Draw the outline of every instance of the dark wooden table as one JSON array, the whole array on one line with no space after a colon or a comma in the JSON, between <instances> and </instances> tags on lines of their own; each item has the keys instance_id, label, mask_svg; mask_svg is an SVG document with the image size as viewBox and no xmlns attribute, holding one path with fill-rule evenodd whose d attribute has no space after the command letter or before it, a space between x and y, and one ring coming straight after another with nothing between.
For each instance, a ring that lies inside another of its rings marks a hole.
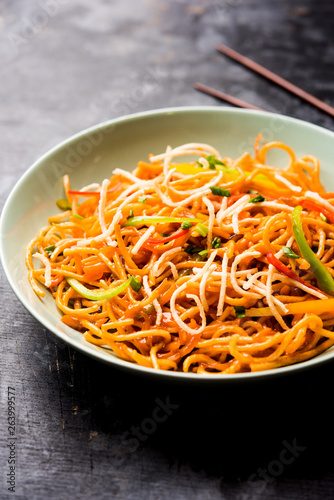
<instances>
[{"instance_id":1,"label":"dark wooden table","mask_svg":"<svg viewBox=\"0 0 334 500\"><path fill-rule=\"evenodd\" d=\"M334 499L334 397L333 393L334 363L301 374L260 383L209 388L166 385L132 376L103 365L69 348L38 324L20 304L2 274L1 279L1 398L0 499L129 499L133 500L234 499ZM222 104L214 99L197 92L192 87L195 80L211 85L265 108L297 117L334 130L334 120L215 52L215 44L220 41L237 49L330 103L334 103L334 56L333 27L334 5L332 0L315 1L217 0L94 0L0 0L0 37L1 76L0 83L0 132L1 204L22 174L42 153L77 131L104 120L128 113L168 106ZM7 387L15 388L17 410L15 492L8 491L9 455L7 420Z\"/></svg>"}]
</instances>

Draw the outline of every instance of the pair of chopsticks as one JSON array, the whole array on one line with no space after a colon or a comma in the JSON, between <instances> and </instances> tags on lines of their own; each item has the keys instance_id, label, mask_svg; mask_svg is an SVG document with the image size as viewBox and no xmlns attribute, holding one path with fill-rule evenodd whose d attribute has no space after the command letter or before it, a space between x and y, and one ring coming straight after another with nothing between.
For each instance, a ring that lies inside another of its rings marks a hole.
<instances>
[{"instance_id":1,"label":"pair of chopsticks","mask_svg":"<svg viewBox=\"0 0 334 500\"><path fill-rule=\"evenodd\" d=\"M218 44L216 47L217 50L246 67L250 69L292 93L333 117L334 117L334 107L307 92L271 71L245 56L230 48L222 44ZM217 98L228 102L236 106L249 109L264 110L264 109L225 93L196 81L194 88Z\"/></svg>"}]
</instances>

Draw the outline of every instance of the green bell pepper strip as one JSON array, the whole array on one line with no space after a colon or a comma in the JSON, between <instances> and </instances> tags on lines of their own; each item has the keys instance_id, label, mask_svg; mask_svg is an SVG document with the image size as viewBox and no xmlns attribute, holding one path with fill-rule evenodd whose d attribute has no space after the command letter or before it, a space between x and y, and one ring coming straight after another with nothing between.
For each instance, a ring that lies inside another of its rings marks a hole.
<instances>
[{"instance_id":1,"label":"green bell pepper strip","mask_svg":"<svg viewBox=\"0 0 334 500\"><path fill-rule=\"evenodd\" d=\"M189 222L193 223L202 221L201 219L193 218L186 218L155 216L137 216L129 219L123 226L124 227L133 226L137 226L146 224L163 223L178 223Z\"/></svg>"},{"instance_id":2,"label":"green bell pepper strip","mask_svg":"<svg viewBox=\"0 0 334 500\"><path fill-rule=\"evenodd\" d=\"M302 255L306 261L310 264L310 268L314 274L317 280L319 288L329 294L334 292L334 282L333 278L325 266L314 253L308 244L303 230L301 218L302 206L299 205L294 208L292 215L293 227L294 236Z\"/></svg>"},{"instance_id":3,"label":"green bell pepper strip","mask_svg":"<svg viewBox=\"0 0 334 500\"><path fill-rule=\"evenodd\" d=\"M104 290L99 289L99 290L90 289L84 286L84 285L74 278L66 277L68 284L76 291L81 295L87 299L96 301L109 299L119 294L125 290L129 286L131 281L133 277L131 275L128 280L119 286Z\"/></svg>"}]
</instances>

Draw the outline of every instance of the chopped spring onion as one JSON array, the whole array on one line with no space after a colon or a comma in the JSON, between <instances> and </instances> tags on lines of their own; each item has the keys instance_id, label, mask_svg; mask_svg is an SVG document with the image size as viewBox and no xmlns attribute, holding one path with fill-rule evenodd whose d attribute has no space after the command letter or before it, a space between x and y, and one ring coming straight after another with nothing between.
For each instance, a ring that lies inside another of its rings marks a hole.
<instances>
[{"instance_id":1,"label":"chopped spring onion","mask_svg":"<svg viewBox=\"0 0 334 500\"><path fill-rule=\"evenodd\" d=\"M194 229L203 237L206 237L208 233L208 227L205 225L201 223L198 223L195 227Z\"/></svg>"},{"instance_id":2,"label":"chopped spring onion","mask_svg":"<svg viewBox=\"0 0 334 500\"><path fill-rule=\"evenodd\" d=\"M185 230L186 229L190 229L192 227L192 223L188 221L184 221L181 225L181 229Z\"/></svg>"},{"instance_id":3,"label":"chopped spring onion","mask_svg":"<svg viewBox=\"0 0 334 500\"><path fill-rule=\"evenodd\" d=\"M203 250L198 253L198 254L200 258L201 261L205 260L205 259L208 255L209 254L208 250Z\"/></svg>"},{"instance_id":4,"label":"chopped spring onion","mask_svg":"<svg viewBox=\"0 0 334 500\"><path fill-rule=\"evenodd\" d=\"M265 198L260 194L255 197L249 200L251 204L252 203L257 203L265 201Z\"/></svg>"},{"instance_id":5,"label":"chopped spring onion","mask_svg":"<svg viewBox=\"0 0 334 500\"><path fill-rule=\"evenodd\" d=\"M224 189L217 186L211 186L210 189L213 195L224 197L230 197L231 195L229 190L228 189Z\"/></svg>"},{"instance_id":6,"label":"chopped spring onion","mask_svg":"<svg viewBox=\"0 0 334 500\"><path fill-rule=\"evenodd\" d=\"M212 241L212 248L216 248L214 249L220 248L221 243L221 239L219 237L215 237Z\"/></svg>"},{"instance_id":7,"label":"chopped spring onion","mask_svg":"<svg viewBox=\"0 0 334 500\"><path fill-rule=\"evenodd\" d=\"M44 250L50 257L51 255L55 249L56 248L55 245L50 245L46 247L45 246Z\"/></svg>"},{"instance_id":8,"label":"chopped spring onion","mask_svg":"<svg viewBox=\"0 0 334 500\"><path fill-rule=\"evenodd\" d=\"M142 286L139 280L134 277L135 276L130 276L130 285L132 289L136 292L139 292Z\"/></svg>"},{"instance_id":9,"label":"chopped spring onion","mask_svg":"<svg viewBox=\"0 0 334 500\"><path fill-rule=\"evenodd\" d=\"M294 253L290 247L285 246L284 248L283 246L283 250L286 256L287 255L289 258L298 259L300 258L300 256Z\"/></svg>"},{"instance_id":10,"label":"chopped spring onion","mask_svg":"<svg viewBox=\"0 0 334 500\"><path fill-rule=\"evenodd\" d=\"M241 318L245 317L245 307L243 306L234 306L235 312L237 318Z\"/></svg>"},{"instance_id":11,"label":"chopped spring onion","mask_svg":"<svg viewBox=\"0 0 334 500\"><path fill-rule=\"evenodd\" d=\"M184 248L184 251L191 255L193 255L202 251L204 249L201 247L197 247L193 245L189 244L190 245L186 245L188 246Z\"/></svg>"}]
</instances>

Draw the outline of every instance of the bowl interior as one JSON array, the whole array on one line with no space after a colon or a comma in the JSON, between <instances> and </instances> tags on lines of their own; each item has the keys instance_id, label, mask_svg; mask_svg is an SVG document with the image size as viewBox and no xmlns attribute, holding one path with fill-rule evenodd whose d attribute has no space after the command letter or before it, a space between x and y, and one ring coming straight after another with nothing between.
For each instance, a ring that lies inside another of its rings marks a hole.
<instances>
[{"instance_id":1,"label":"bowl interior","mask_svg":"<svg viewBox=\"0 0 334 500\"><path fill-rule=\"evenodd\" d=\"M23 304L43 325L76 348L105 362L115 364L125 369L142 371L166 378L191 379L212 379L212 376L157 371L120 360L110 351L91 345L84 340L81 334L69 328L60 321L61 314L48 292L42 302L31 289L27 279L27 272L24 261L25 246L47 222L47 217L59 212L54 201L63 197L62 176L69 173L72 189L79 189L93 182L101 183L104 178L109 178L116 167L133 170L139 160L147 160L149 153L157 154L163 152L168 145L175 146L190 142L208 143L216 147L223 156L237 157L246 151L252 152L255 138L259 132L266 141L279 140L292 147L298 157L310 154L319 158L321 165L321 178L327 190L334 190L333 170L334 134L328 130L291 118L264 112L210 107L196 108L180 108L141 113L102 124L78 134L48 152L32 166L18 182L8 199L3 211L1 221L1 251L4 270L14 291ZM261 377L304 368L324 361L334 357L334 347L314 359L300 364L266 372L215 376L215 380L232 380ZM283 153L272 152L267 161L282 167L288 159Z\"/></svg>"}]
</instances>

